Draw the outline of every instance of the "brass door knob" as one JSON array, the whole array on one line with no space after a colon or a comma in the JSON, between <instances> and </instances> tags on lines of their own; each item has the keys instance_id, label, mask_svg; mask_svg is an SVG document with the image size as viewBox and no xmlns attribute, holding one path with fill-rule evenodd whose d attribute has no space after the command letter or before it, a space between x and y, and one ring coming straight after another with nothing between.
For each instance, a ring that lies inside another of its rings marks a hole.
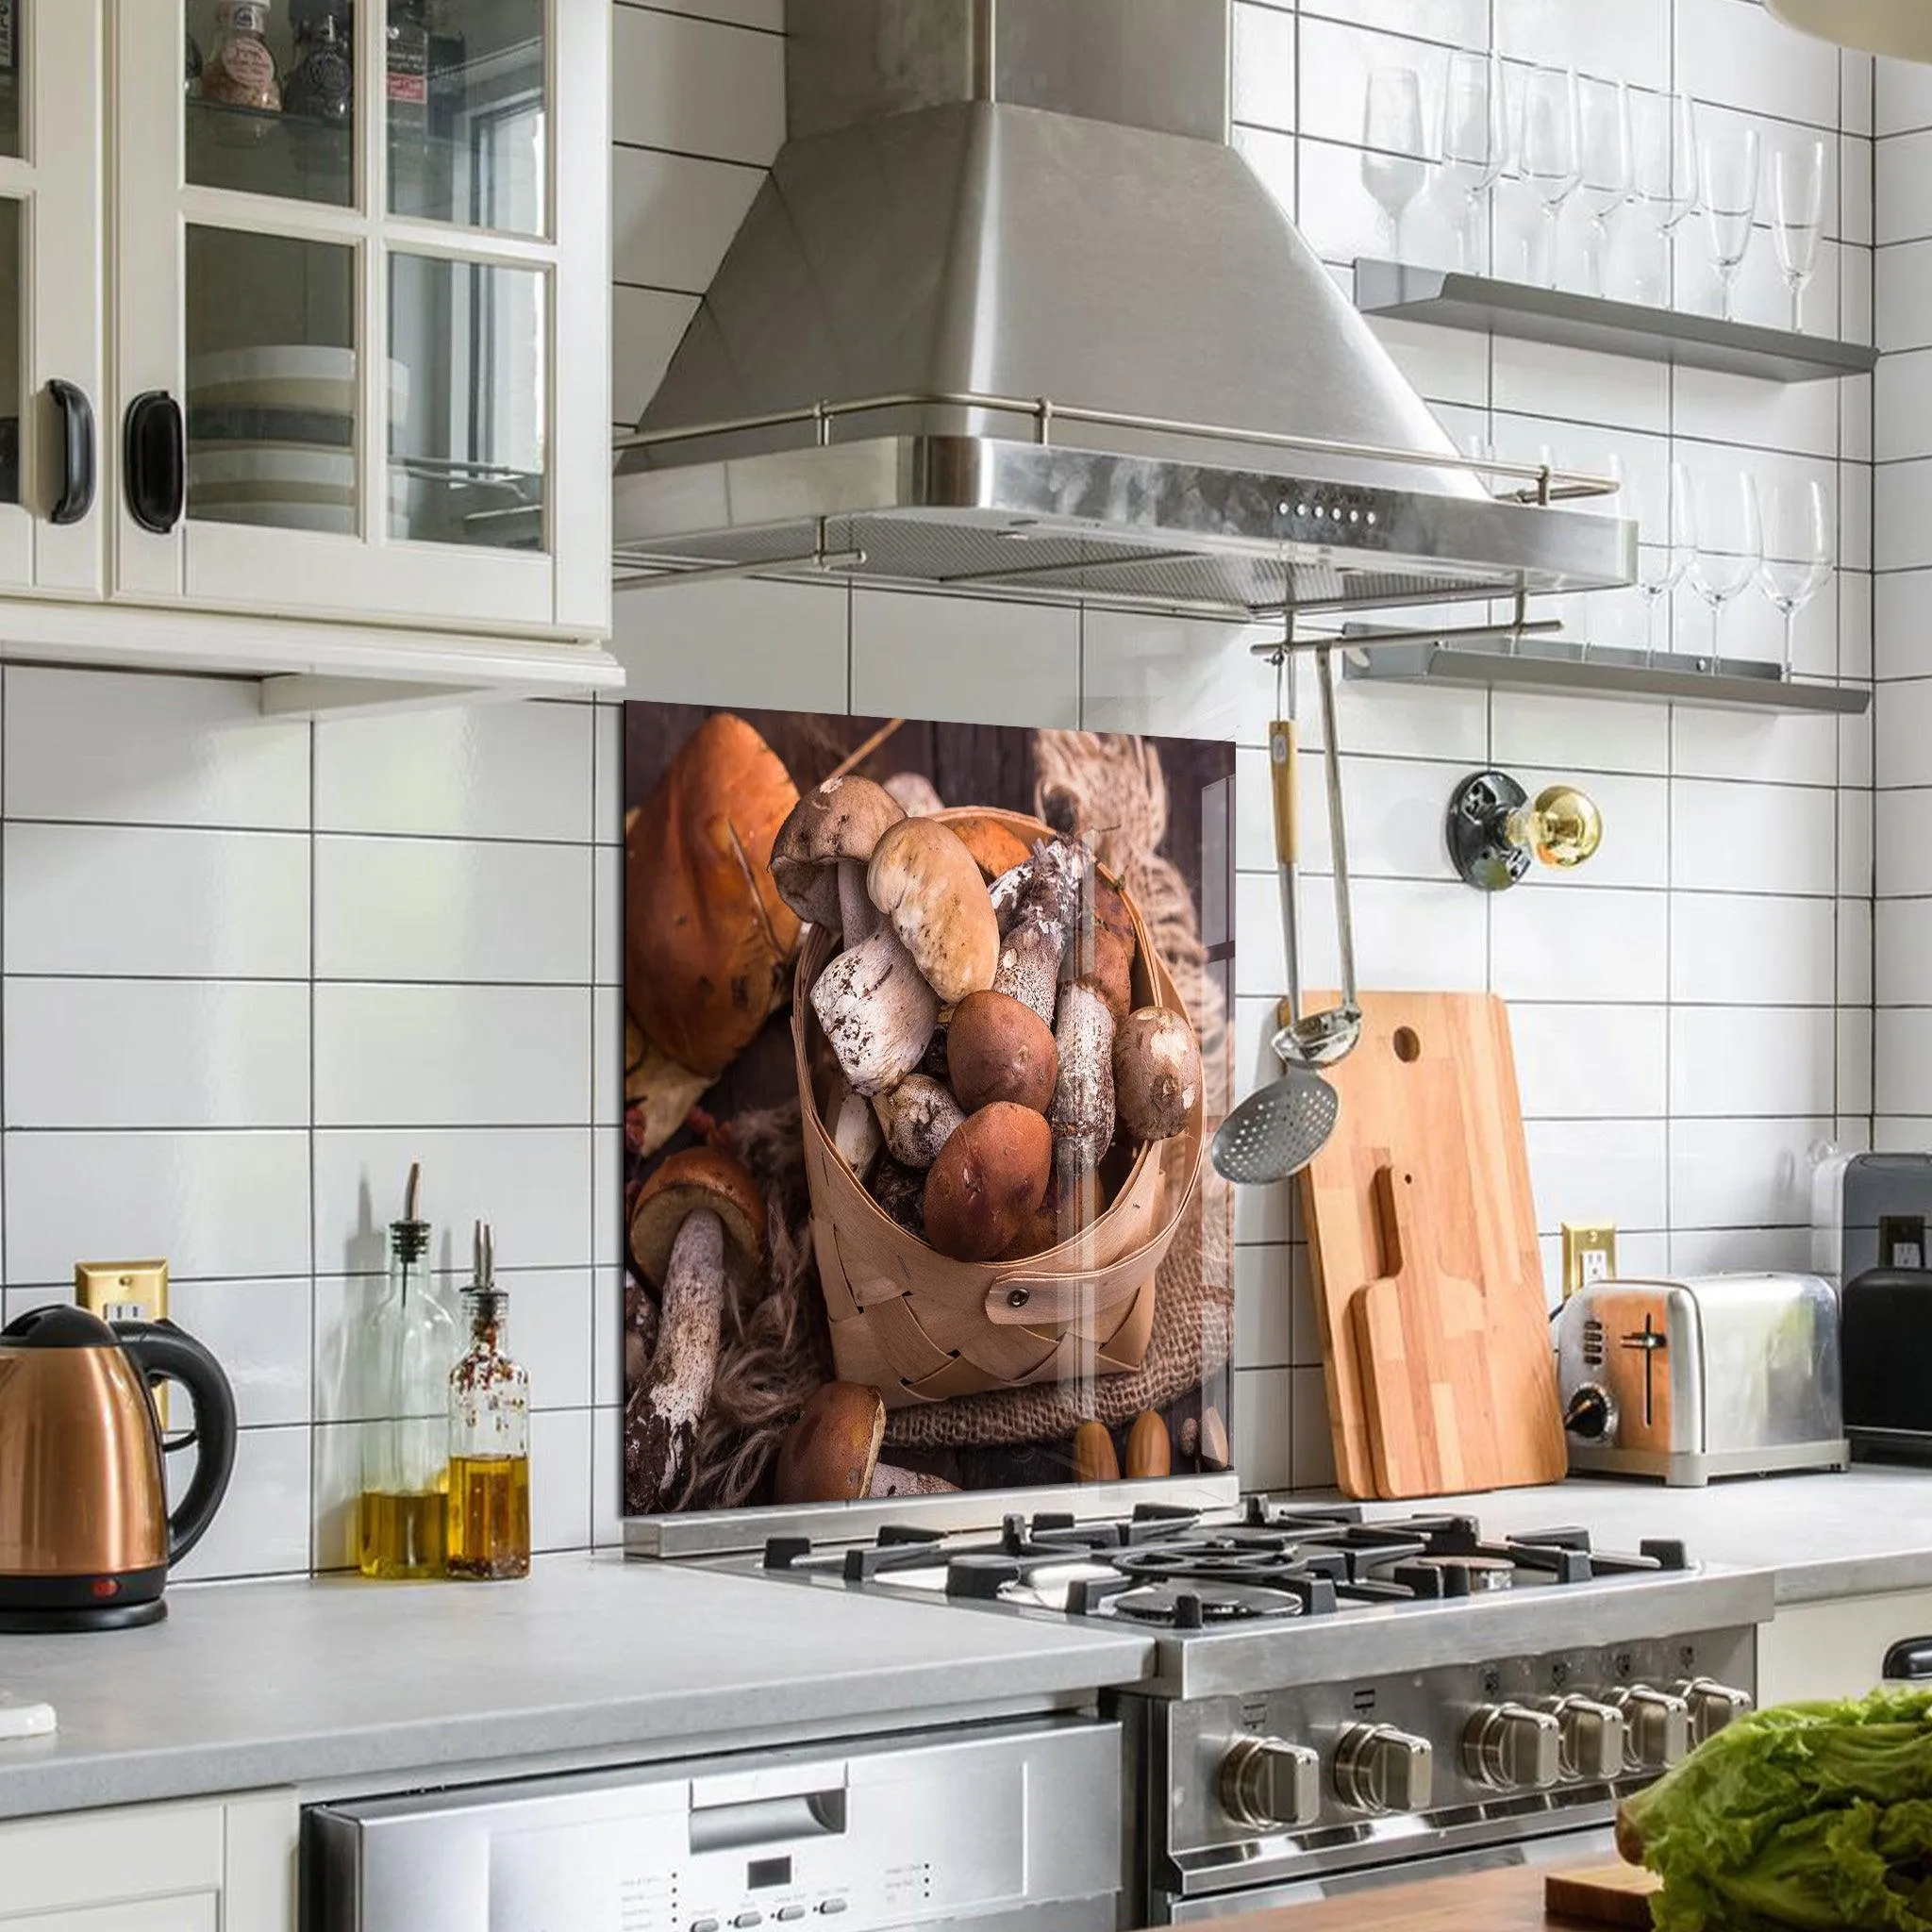
<instances>
[{"instance_id":1,"label":"brass door knob","mask_svg":"<svg viewBox=\"0 0 1932 1932\"><path fill-rule=\"evenodd\" d=\"M1532 803L1521 785L1507 774L1492 770L1474 773L1456 789L1445 820L1445 835L1454 868L1466 883L1485 891L1504 891L1524 877L1533 860L1559 869L1571 869L1585 862L1599 850L1603 836L1602 815L1593 801L1576 787L1561 783L1547 787Z\"/></svg>"},{"instance_id":2,"label":"brass door knob","mask_svg":"<svg viewBox=\"0 0 1932 1932\"><path fill-rule=\"evenodd\" d=\"M1511 814L1506 833L1511 843L1528 852L1541 863L1565 870L1579 865L1593 856L1602 844L1603 827L1600 810L1589 796L1574 787L1560 784L1546 788L1527 808Z\"/></svg>"}]
</instances>

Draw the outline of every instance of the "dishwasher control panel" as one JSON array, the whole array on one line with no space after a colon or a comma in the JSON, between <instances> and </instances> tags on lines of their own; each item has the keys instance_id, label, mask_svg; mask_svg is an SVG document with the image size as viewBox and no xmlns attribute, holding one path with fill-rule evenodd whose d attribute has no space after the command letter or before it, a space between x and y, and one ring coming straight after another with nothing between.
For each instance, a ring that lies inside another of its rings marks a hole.
<instances>
[{"instance_id":1,"label":"dishwasher control panel","mask_svg":"<svg viewBox=\"0 0 1932 1932\"><path fill-rule=\"evenodd\" d=\"M1119 1725L1084 1720L1038 1721L916 1733L826 1749L807 1747L319 1806L304 1815L306 1932L712 1932L791 1925L817 1932L885 1932L997 1917L1001 1925L1112 1932L1121 1876L1122 1754Z\"/></svg>"}]
</instances>

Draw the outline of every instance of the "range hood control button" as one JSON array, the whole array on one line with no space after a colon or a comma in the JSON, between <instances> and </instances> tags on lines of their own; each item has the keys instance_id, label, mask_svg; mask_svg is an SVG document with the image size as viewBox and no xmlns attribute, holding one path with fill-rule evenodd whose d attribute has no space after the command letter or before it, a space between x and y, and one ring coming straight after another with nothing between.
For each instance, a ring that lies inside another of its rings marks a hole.
<instances>
[{"instance_id":1,"label":"range hood control button","mask_svg":"<svg viewBox=\"0 0 1932 1932\"><path fill-rule=\"evenodd\" d=\"M1559 1727L1561 1774L1566 1778L1595 1782L1611 1781L1624 1774L1625 1760L1626 1728L1623 1713L1612 1706L1574 1693L1546 1700L1542 1707L1554 1716Z\"/></svg>"},{"instance_id":2,"label":"range hood control button","mask_svg":"<svg viewBox=\"0 0 1932 1932\"><path fill-rule=\"evenodd\" d=\"M1360 1810L1378 1813L1426 1809L1432 1798L1432 1748L1428 1740L1385 1725L1357 1724L1344 1731L1338 1745L1334 1771L1337 1793L1343 1803Z\"/></svg>"},{"instance_id":3,"label":"range hood control button","mask_svg":"<svg viewBox=\"0 0 1932 1932\"><path fill-rule=\"evenodd\" d=\"M1561 1733L1556 1716L1511 1703L1477 1710L1465 1731L1463 1746L1465 1768L1470 1777L1495 1790L1543 1790L1557 1783L1560 1769Z\"/></svg>"},{"instance_id":4,"label":"range hood control button","mask_svg":"<svg viewBox=\"0 0 1932 1932\"><path fill-rule=\"evenodd\" d=\"M1312 1824L1320 1814L1320 1758L1314 1750L1270 1737L1246 1736L1237 1741L1222 1763L1219 1793L1227 1815L1239 1824L1259 1830L1290 1828Z\"/></svg>"},{"instance_id":5,"label":"range hood control button","mask_svg":"<svg viewBox=\"0 0 1932 1932\"><path fill-rule=\"evenodd\" d=\"M1624 1715L1625 1727L1624 1769L1631 1772L1666 1770L1687 1755L1690 1744L1690 1710L1684 1697L1641 1686L1614 1689L1606 1699Z\"/></svg>"},{"instance_id":6,"label":"range hood control button","mask_svg":"<svg viewBox=\"0 0 1932 1932\"><path fill-rule=\"evenodd\" d=\"M1746 1692L1707 1677L1696 1677L1678 1684L1674 1689L1689 1707L1691 1739L1695 1742L1702 1742L1754 1707L1753 1698Z\"/></svg>"}]
</instances>

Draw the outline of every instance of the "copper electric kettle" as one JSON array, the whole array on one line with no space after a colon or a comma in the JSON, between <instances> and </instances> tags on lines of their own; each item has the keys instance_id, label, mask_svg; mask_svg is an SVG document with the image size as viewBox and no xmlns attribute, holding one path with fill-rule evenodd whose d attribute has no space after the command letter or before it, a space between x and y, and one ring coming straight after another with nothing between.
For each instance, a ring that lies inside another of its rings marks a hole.
<instances>
[{"instance_id":1,"label":"copper electric kettle","mask_svg":"<svg viewBox=\"0 0 1932 1932\"><path fill-rule=\"evenodd\" d=\"M166 1574L204 1534L224 1497L233 1467L237 1424L232 1391L217 1360L202 1344L169 1322L108 1324L91 1312L61 1304L29 1311L0 1330L0 1633L135 1627L163 1618ZM163 1380L180 1383L193 1411L191 1430L165 1445L149 1387ZM197 1452L193 1474L178 1507L168 1512L162 1455L192 1444Z\"/></svg>"}]
</instances>

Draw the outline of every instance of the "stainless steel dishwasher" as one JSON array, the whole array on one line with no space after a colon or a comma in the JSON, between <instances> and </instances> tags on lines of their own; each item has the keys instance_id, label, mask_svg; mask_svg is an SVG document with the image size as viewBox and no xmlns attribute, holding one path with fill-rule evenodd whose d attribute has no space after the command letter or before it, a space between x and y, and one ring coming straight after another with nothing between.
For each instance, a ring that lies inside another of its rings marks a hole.
<instances>
[{"instance_id":1,"label":"stainless steel dishwasher","mask_svg":"<svg viewBox=\"0 0 1932 1932\"><path fill-rule=\"evenodd\" d=\"M979 1932L1115 1932L1123 1894L1121 1727L1081 1717L962 1726L838 1744L722 1756L318 1806L305 1814L305 1932L704 1932L782 1925L869 1932L963 1924Z\"/></svg>"}]
</instances>

